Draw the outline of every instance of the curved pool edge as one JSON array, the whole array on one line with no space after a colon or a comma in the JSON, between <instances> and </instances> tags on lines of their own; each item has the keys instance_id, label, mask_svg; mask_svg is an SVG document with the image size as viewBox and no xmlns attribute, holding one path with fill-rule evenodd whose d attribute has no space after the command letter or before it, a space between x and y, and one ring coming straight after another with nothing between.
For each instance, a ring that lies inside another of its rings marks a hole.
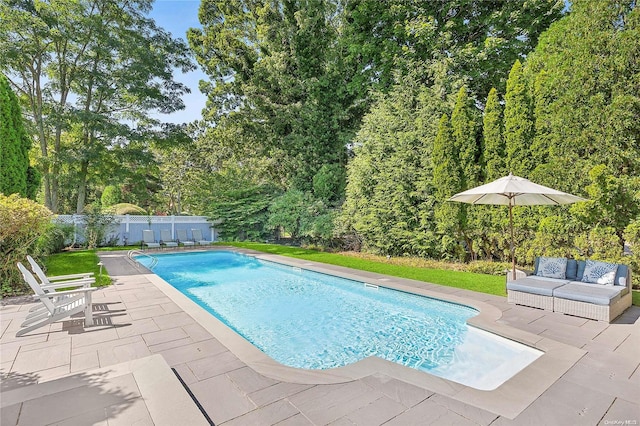
<instances>
[{"instance_id":1,"label":"curved pool edge","mask_svg":"<svg viewBox=\"0 0 640 426\"><path fill-rule=\"evenodd\" d=\"M257 372L272 379L299 384L334 384L348 382L376 374L382 374L512 419L518 415L578 361L586 351L522 330L517 329L498 322L502 316L502 311L496 307L481 301L419 287L421 285L440 287L422 282L351 269L231 247L215 247L219 249L233 251L261 259L394 289L472 307L479 313L467 321L469 325L529 346L544 352L539 358L494 390L483 391L376 357L370 357L347 366L326 370L308 370L285 366L276 362L245 339L154 273L144 275L149 280L243 362Z\"/></svg>"}]
</instances>

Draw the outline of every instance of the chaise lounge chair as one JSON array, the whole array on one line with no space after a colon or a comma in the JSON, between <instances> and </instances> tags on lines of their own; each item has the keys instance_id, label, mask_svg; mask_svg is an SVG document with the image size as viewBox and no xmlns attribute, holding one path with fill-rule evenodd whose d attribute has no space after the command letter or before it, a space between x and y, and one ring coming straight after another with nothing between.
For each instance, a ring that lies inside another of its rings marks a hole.
<instances>
[{"instance_id":1,"label":"chaise lounge chair","mask_svg":"<svg viewBox=\"0 0 640 426\"><path fill-rule=\"evenodd\" d=\"M142 244L150 248L161 248L160 243L158 243L155 239L155 235L153 230L143 230L143 239Z\"/></svg>"},{"instance_id":2,"label":"chaise lounge chair","mask_svg":"<svg viewBox=\"0 0 640 426\"><path fill-rule=\"evenodd\" d=\"M187 236L187 232L186 229L177 229L176 232L178 242L184 245L185 246L194 246L195 244L194 240L189 240Z\"/></svg>"},{"instance_id":3,"label":"chaise lounge chair","mask_svg":"<svg viewBox=\"0 0 640 426\"><path fill-rule=\"evenodd\" d=\"M205 240L203 237L202 232L200 229L192 229L192 235L194 240L196 244L203 245L208 245L212 243L212 241Z\"/></svg>"},{"instance_id":4,"label":"chaise lounge chair","mask_svg":"<svg viewBox=\"0 0 640 426\"><path fill-rule=\"evenodd\" d=\"M25 281L35 293L35 295L44 306L42 309L37 309L29 313L21 326L23 327L16 334L16 338L41 327L71 316L77 313L84 312L85 322L85 326L93 326L93 321L91 295L98 288L82 288L58 292L52 291L47 293L39 284L33 275L25 266L18 262L17 265Z\"/></svg>"},{"instance_id":5,"label":"chaise lounge chair","mask_svg":"<svg viewBox=\"0 0 640 426\"><path fill-rule=\"evenodd\" d=\"M170 230L166 229L162 229L161 232L161 238L160 243L161 245L165 245L167 247L178 247L178 243L172 238Z\"/></svg>"}]
</instances>

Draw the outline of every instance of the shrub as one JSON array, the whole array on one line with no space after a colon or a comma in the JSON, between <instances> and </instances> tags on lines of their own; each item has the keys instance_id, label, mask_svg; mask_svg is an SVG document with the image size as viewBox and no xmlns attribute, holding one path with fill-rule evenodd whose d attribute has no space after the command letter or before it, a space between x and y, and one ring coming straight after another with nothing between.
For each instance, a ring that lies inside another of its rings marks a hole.
<instances>
[{"instance_id":1,"label":"shrub","mask_svg":"<svg viewBox=\"0 0 640 426\"><path fill-rule=\"evenodd\" d=\"M274 199L268 209L269 214L267 224L271 229L282 229L286 233L290 234L292 239L297 240L301 235L302 227L302 223L309 220L307 216L309 215L308 209L312 202L312 198L310 194L299 190L289 190L280 196Z\"/></svg>"},{"instance_id":2,"label":"shrub","mask_svg":"<svg viewBox=\"0 0 640 426\"><path fill-rule=\"evenodd\" d=\"M104 212L108 214L121 215L147 215L147 212L143 208L133 204L127 203L117 203L119 204L112 205L103 209L103 213Z\"/></svg>"},{"instance_id":3,"label":"shrub","mask_svg":"<svg viewBox=\"0 0 640 426\"><path fill-rule=\"evenodd\" d=\"M227 241L241 240L248 239L252 241L263 241L273 235L265 228L268 217L268 208L274 198L279 194L280 190L270 185L254 185L245 187L239 187L218 193L216 198L211 204L207 214L213 220L223 219L218 227L223 238Z\"/></svg>"},{"instance_id":4,"label":"shrub","mask_svg":"<svg viewBox=\"0 0 640 426\"><path fill-rule=\"evenodd\" d=\"M45 207L30 200L15 194L8 196L0 195L0 272L1 292L3 297L23 293L27 287L24 283L16 266L16 262L24 262L27 254L37 257L38 239L44 235L51 226L52 213Z\"/></svg>"},{"instance_id":5,"label":"shrub","mask_svg":"<svg viewBox=\"0 0 640 426\"><path fill-rule=\"evenodd\" d=\"M313 178L313 192L315 197L329 203L337 202L343 197L346 184L346 171L344 166L339 164L324 164Z\"/></svg>"},{"instance_id":6,"label":"shrub","mask_svg":"<svg viewBox=\"0 0 640 426\"><path fill-rule=\"evenodd\" d=\"M74 235L74 226L70 224L54 224L56 223L50 225L44 234L38 239L37 244L38 249L37 251L47 255L60 252L73 243Z\"/></svg>"},{"instance_id":7,"label":"shrub","mask_svg":"<svg viewBox=\"0 0 640 426\"><path fill-rule=\"evenodd\" d=\"M629 246L631 253L625 258L625 263L628 263L632 269L632 280L634 288L640 288L640 219L631 222L625 229L624 236Z\"/></svg>"},{"instance_id":8,"label":"shrub","mask_svg":"<svg viewBox=\"0 0 640 426\"><path fill-rule=\"evenodd\" d=\"M506 274L506 271L511 269L511 264L506 262L479 261L473 261L468 264L464 269L465 271L475 273L493 275L501 276Z\"/></svg>"},{"instance_id":9,"label":"shrub","mask_svg":"<svg viewBox=\"0 0 640 426\"><path fill-rule=\"evenodd\" d=\"M620 245L620 240L616 233L615 229L611 227L595 227L586 234L580 235L575 239L575 244L576 258L588 258L616 263L621 262L622 258L622 248Z\"/></svg>"},{"instance_id":10,"label":"shrub","mask_svg":"<svg viewBox=\"0 0 640 426\"><path fill-rule=\"evenodd\" d=\"M107 235L116 223L116 219L112 215L103 213L98 207L89 206L85 209L84 216L84 236L86 248L93 249L103 245L105 245ZM109 236L109 244L113 244L114 236Z\"/></svg>"},{"instance_id":11,"label":"shrub","mask_svg":"<svg viewBox=\"0 0 640 426\"><path fill-rule=\"evenodd\" d=\"M108 185L104 190L101 196L101 204L105 207L112 206L121 202L122 197L122 193L120 187L112 185Z\"/></svg>"}]
</instances>

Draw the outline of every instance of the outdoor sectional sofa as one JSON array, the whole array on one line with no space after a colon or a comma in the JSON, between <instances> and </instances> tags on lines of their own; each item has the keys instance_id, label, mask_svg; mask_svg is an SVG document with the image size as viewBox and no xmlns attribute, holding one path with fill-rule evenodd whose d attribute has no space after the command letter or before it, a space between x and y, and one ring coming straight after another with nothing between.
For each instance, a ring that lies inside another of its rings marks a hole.
<instances>
[{"instance_id":1,"label":"outdoor sectional sofa","mask_svg":"<svg viewBox=\"0 0 640 426\"><path fill-rule=\"evenodd\" d=\"M510 270L507 280L507 288L508 302L596 320L609 322L617 317L632 304L631 277L630 269L625 264L612 264L588 260L540 257L535 259L535 269L531 275L520 273L516 280L512 280Z\"/></svg>"}]
</instances>

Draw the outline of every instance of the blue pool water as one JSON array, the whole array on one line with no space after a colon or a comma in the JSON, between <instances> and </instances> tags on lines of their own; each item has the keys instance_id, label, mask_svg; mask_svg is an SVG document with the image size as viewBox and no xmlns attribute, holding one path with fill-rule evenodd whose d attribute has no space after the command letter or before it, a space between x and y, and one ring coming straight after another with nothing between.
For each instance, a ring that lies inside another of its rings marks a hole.
<instances>
[{"instance_id":1,"label":"blue pool water","mask_svg":"<svg viewBox=\"0 0 640 426\"><path fill-rule=\"evenodd\" d=\"M482 389L492 389L539 356L540 352L467 326L465 321L478 313L473 308L385 288L379 288L358 282L269 262L227 251L157 255L155 273L275 360L287 366L309 369L326 369L348 365L369 356L375 356ZM135 259L147 267L152 259L144 256ZM505 365L518 368L512 373L504 373Z\"/></svg>"}]
</instances>

